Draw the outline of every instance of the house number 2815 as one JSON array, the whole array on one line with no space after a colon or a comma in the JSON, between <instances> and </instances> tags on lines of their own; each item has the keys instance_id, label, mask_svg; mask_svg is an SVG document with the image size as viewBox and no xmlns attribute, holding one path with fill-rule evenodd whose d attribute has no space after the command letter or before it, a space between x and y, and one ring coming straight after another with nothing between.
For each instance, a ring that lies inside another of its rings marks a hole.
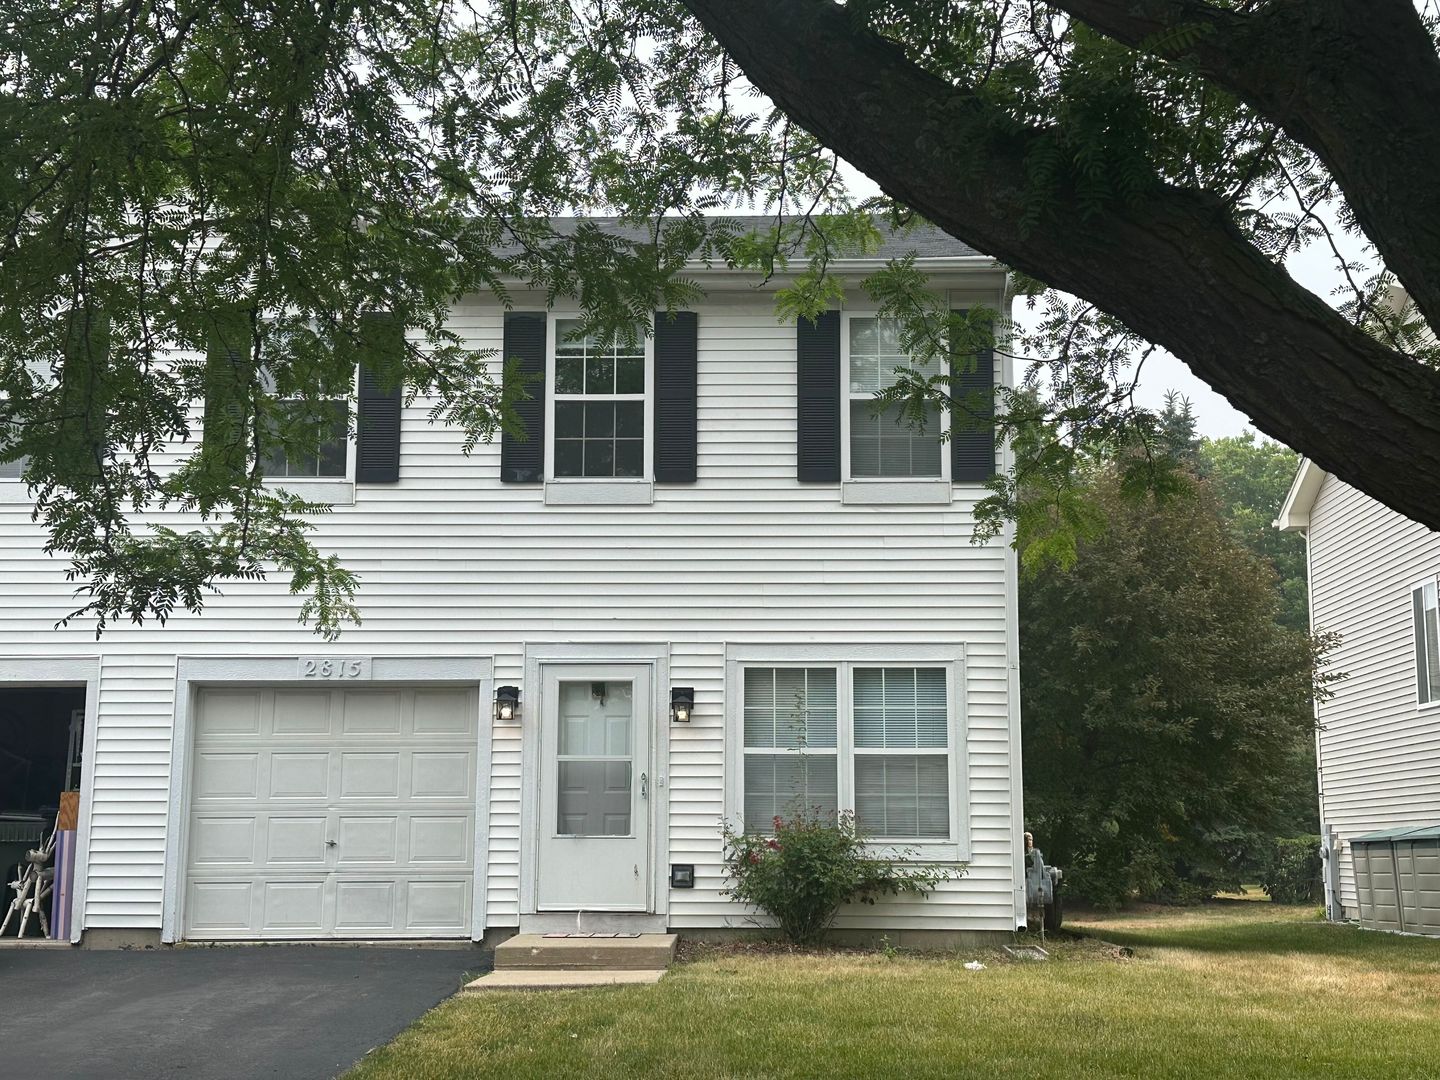
<instances>
[{"instance_id":1,"label":"house number 2815","mask_svg":"<svg viewBox=\"0 0 1440 1080\"><path fill-rule=\"evenodd\" d=\"M299 676L304 679L362 680L370 678L370 658L301 657L299 661Z\"/></svg>"}]
</instances>

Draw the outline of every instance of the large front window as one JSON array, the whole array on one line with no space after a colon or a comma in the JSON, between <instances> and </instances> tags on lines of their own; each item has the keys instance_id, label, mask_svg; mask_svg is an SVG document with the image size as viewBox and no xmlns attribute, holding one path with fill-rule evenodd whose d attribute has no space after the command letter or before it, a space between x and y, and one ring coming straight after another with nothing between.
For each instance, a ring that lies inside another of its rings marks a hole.
<instances>
[{"instance_id":1,"label":"large front window","mask_svg":"<svg viewBox=\"0 0 1440 1080\"><path fill-rule=\"evenodd\" d=\"M633 344L616 339L602 340L594 335L577 336L579 321L560 319L555 323L555 347L553 475L558 478L642 478L645 474L645 424L646 370L644 337L638 334Z\"/></svg>"},{"instance_id":2,"label":"large front window","mask_svg":"<svg viewBox=\"0 0 1440 1080\"><path fill-rule=\"evenodd\" d=\"M908 417L899 402L876 410L875 394L896 384L896 368L912 368L929 377L940 372L936 361L920 366L902 350L898 324L892 320L853 316L848 319L849 476L856 479L942 477L941 410L927 404L923 418Z\"/></svg>"},{"instance_id":3,"label":"large front window","mask_svg":"<svg viewBox=\"0 0 1440 1080\"><path fill-rule=\"evenodd\" d=\"M848 663L807 667L744 666L743 673L743 824L748 833L770 833L774 818L805 814L831 815L839 808L853 808L858 830L870 840L916 842L952 840L952 743L947 668L939 666L870 666Z\"/></svg>"}]
</instances>

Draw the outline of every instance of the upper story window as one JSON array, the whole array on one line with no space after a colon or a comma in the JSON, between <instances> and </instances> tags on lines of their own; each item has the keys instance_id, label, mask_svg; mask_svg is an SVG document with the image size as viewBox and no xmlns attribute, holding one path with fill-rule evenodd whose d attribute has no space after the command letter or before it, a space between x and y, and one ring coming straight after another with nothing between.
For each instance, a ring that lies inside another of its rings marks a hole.
<instances>
[{"instance_id":1,"label":"upper story window","mask_svg":"<svg viewBox=\"0 0 1440 1080\"><path fill-rule=\"evenodd\" d=\"M1412 592L1413 632L1418 704L1427 704L1440 701L1440 617L1436 581L1432 580L1415 587Z\"/></svg>"},{"instance_id":2,"label":"upper story window","mask_svg":"<svg viewBox=\"0 0 1440 1080\"><path fill-rule=\"evenodd\" d=\"M276 433L282 424L292 425L304 444L287 447L270 440L262 440L263 451L260 465L262 474L268 479L344 479L348 477L350 442L348 435L349 403L344 397L321 402L319 410L299 400L282 399L275 404L281 415L270 422L270 434ZM268 392L273 392L274 386L267 373L262 375ZM307 432L303 428L311 423L315 427Z\"/></svg>"},{"instance_id":3,"label":"upper story window","mask_svg":"<svg viewBox=\"0 0 1440 1080\"><path fill-rule=\"evenodd\" d=\"M557 478L643 478L646 474L646 417L647 371L645 337L638 334L632 345L618 339L603 341L593 335L576 338L579 320L557 319L554 328L555 356L553 418L553 476Z\"/></svg>"},{"instance_id":4,"label":"upper story window","mask_svg":"<svg viewBox=\"0 0 1440 1080\"><path fill-rule=\"evenodd\" d=\"M874 394L896 384L896 368L914 368L927 376L941 373L937 360L919 366L901 348L899 328L895 321L861 316L849 316L844 339L847 353L848 393L848 475L855 479L884 478L941 478L946 466L941 439L943 411L930 405L921 424L904 415L901 404L892 404L877 412Z\"/></svg>"}]
</instances>

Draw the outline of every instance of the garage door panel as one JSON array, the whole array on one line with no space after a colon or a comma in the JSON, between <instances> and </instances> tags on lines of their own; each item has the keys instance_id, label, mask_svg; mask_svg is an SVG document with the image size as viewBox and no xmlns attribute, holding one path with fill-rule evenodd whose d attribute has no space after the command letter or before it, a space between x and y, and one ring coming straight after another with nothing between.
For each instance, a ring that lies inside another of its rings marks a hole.
<instances>
[{"instance_id":1,"label":"garage door panel","mask_svg":"<svg viewBox=\"0 0 1440 1080\"><path fill-rule=\"evenodd\" d=\"M344 692L342 699L342 733L347 735L358 734L400 734L402 729L402 706L401 695L397 692Z\"/></svg>"},{"instance_id":2,"label":"garage door panel","mask_svg":"<svg viewBox=\"0 0 1440 1080\"><path fill-rule=\"evenodd\" d=\"M330 754L325 751L304 752L272 751L269 755L269 796L273 799L303 799L324 800L328 798L330 786Z\"/></svg>"},{"instance_id":3,"label":"garage door panel","mask_svg":"<svg viewBox=\"0 0 1440 1080\"><path fill-rule=\"evenodd\" d=\"M208 689L200 692L196 734L197 739L215 735L258 735L261 729L261 692L252 690L237 691Z\"/></svg>"},{"instance_id":4,"label":"garage door panel","mask_svg":"<svg viewBox=\"0 0 1440 1080\"><path fill-rule=\"evenodd\" d=\"M276 736L308 736L317 735L328 736L332 733L331 704L334 694L329 691L313 691L275 690L272 730Z\"/></svg>"},{"instance_id":5,"label":"garage door panel","mask_svg":"<svg viewBox=\"0 0 1440 1080\"><path fill-rule=\"evenodd\" d=\"M226 932L249 931L254 924L253 907L254 881L212 881L192 879L187 890L187 915L191 929L206 932Z\"/></svg>"},{"instance_id":6,"label":"garage door panel","mask_svg":"<svg viewBox=\"0 0 1440 1080\"><path fill-rule=\"evenodd\" d=\"M472 858L471 819L462 815L447 816L410 816L409 860L414 864L458 866L468 864Z\"/></svg>"},{"instance_id":7,"label":"garage door panel","mask_svg":"<svg viewBox=\"0 0 1440 1080\"><path fill-rule=\"evenodd\" d=\"M432 690L415 692L413 729L416 735L468 735L474 728L474 720L469 711L466 692L457 690Z\"/></svg>"},{"instance_id":8,"label":"garage door panel","mask_svg":"<svg viewBox=\"0 0 1440 1080\"><path fill-rule=\"evenodd\" d=\"M273 815L268 816L266 832L267 843L262 862L292 868L298 865L307 864L317 870L325 870L327 861L327 816Z\"/></svg>"},{"instance_id":9,"label":"garage door panel","mask_svg":"<svg viewBox=\"0 0 1440 1080\"><path fill-rule=\"evenodd\" d=\"M197 711L184 916L187 936L198 938L468 937L473 888L476 738L479 713L475 692L465 690L305 688L231 692L227 689L204 691ZM203 711L212 699L222 715L216 724Z\"/></svg>"},{"instance_id":10,"label":"garage door panel","mask_svg":"<svg viewBox=\"0 0 1440 1080\"><path fill-rule=\"evenodd\" d=\"M261 929L268 932L302 934L306 936L316 936L324 930L325 890L326 882L322 876L307 880L267 880L262 885L263 918Z\"/></svg>"},{"instance_id":11,"label":"garage door panel","mask_svg":"<svg viewBox=\"0 0 1440 1080\"><path fill-rule=\"evenodd\" d=\"M399 824L397 816L358 816L342 815L339 819L338 865L345 866L355 864L398 864L403 860L399 847Z\"/></svg>"},{"instance_id":12,"label":"garage door panel","mask_svg":"<svg viewBox=\"0 0 1440 1080\"><path fill-rule=\"evenodd\" d=\"M451 931L463 933L468 920L470 883L468 879L409 881L406 896L406 918L408 926L414 929L435 932Z\"/></svg>"},{"instance_id":13,"label":"garage door panel","mask_svg":"<svg viewBox=\"0 0 1440 1080\"><path fill-rule=\"evenodd\" d=\"M237 864L245 867L255 862L258 856L255 846L256 834L256 819L253 815L225 816L197 815L190 826L196 865Z\"/></svg>"},{"instance_id":14,"label":"garage door panel","mask_svg":"<svg viewBox=\"0 0 1440 1080\"><path fill-rule=\"evenodd\" d=\"M253 800L258 797L259 751L219 753L202 751L196 755L193 791L195 802L220 799L242 799Z\"/></svg>"},{"instance_id":15,"label":"garage door panel","mask_svg":"<svg viewBox=\"0 0 1440 1080\"><path fill-rule=\"evenodd\" d=\"M339 794L341 799L357 799L398 798L400 791L400 752L348 752L341 755L341 782Z\"/></svg>"},{"instance_id":16,"label":"garage door panel","mask_svg":"<svg viewBox=\"0 0 1440 1080\"><path fill-rule=\"evenodd\" d=\"M474 770L470 753L462 751L436 752L415 751L411 759L411 794L414 799L463 799L473 797Z\"/></svg>"},{"instance_id":17,"label":"garage door panel","mask_svg":"<svg viewBox=\"0 0 1440 1080\"><path fill-rule=\"evenodd\" d=\"M367 932L384 933L403 923L396 908L400 884L393 880L362 881L340 880L337 884L337 898L335 928L341 932Z\"/></svg>"}]
</instances>

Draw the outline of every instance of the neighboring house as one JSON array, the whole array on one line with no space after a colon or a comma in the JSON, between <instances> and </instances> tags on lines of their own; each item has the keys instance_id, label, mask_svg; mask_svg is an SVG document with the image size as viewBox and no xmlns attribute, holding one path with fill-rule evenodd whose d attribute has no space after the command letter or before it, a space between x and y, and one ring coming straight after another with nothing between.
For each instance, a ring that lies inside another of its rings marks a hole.
<instances>
[{"instance_id":1,"label":"neighboring house","mask_svg":"<svg viewBox=\"0 0 1440 1080\"><path fill-rule=\"evenodd\" d=\"M460 432L430 423L426 400L407 407L361 383L359 445L342 438L315 458L266 465L290 489L336 504L314 535L360 576L363 622L330 646L296 623L297 601L282 582L228 584L200 618L176 613L165 626L53 629L73 605L63 560L46 558L23 483L0 478L0 695L42 685L75 687L87 714L73 932L101 940L479 938L487 932L603 925L699 931L752 925L750 913L723 895L721 820L762 827L793 803L852 809L878 844L969 867L928 899L885 902L842 914L843 928L944 940L966 932L1009 932L1025 921L1014 555L1004 537L973 545L971 513L998 461L993 431L965 431L946 444L871 415L871 395L904 360L857 283L884 258L912 250L954 307L1009 307L1006 274L994 261L933 230L890 237L877 255L838 264L849 284L843 309L798 327L776 320L773 289L750 274L696 267L708 297L632 349L566 342L568 312L518 292L508 313L488 296L457 304L451 325L473 345L515 358L544 382L524 411L530 438L483 445L465 457ZM1008 361L985 355L977 385L1010 378Z\"/></svg>"},{"instance_id":2,"label":"neighboring house","mask_svg":"<svg viewBox=\"0 0 1440 1080\"><path fill-rule=\"evenodd\" d=\"M1440 934L1440 772L1440 618L1437 614L1437 581L1440 577L1440 536L1377 502L1305 459L1276 521L1277 527L1306 535L1312 628L1341 636L1328 664L1345 678L1332 685L1333 696L1316 704L1321 827L1327 846L1326 901L1328 916L1387 928Z\"/></svg>"}]
</instances>

